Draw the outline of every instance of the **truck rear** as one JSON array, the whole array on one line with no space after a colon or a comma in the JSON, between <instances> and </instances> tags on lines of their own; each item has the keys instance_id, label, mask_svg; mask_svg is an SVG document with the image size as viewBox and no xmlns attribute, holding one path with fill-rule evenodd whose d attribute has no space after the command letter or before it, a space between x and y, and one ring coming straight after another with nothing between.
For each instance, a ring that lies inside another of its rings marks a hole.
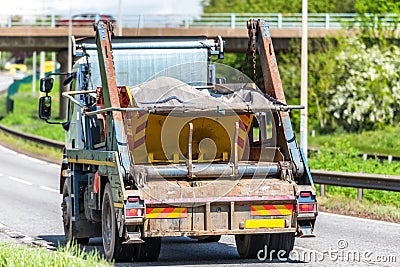
<instances>
[{"instance_id":1,"label":"truck rear","mask_svg":"<svg viewBox=\"0 0 400 267\"><path fill-rule=\"evenodd\" d=\"M204 37L156 38L128 38L111 40L111 27L101 22L97 25L95 42L84 40L75 45L76 61L73 71L66 80L71 89L63 94L68 99L68 119L63 125L66 130L66 143L60 178L60 191L63 195L62 209L66 239L85 244L93 237L102 237L105 255L108 260L131 261L143 261L156 260L159 255L162 236L187 236L203 242L217 242L222 235L234 235L239 255L244 258L255 258L266 248L274 255L281 250L285 256L292 250L296 236L312 236L317 212L316 193L304 155L298 146L292 129L288 112L301 107L286 105L271 41L265 33L269 31L264 21L252 21L251 25L261 40L260 52L266 91L261 91L254 82L237 70L211 61L213 56L224 59L224 43L220 37L213 41ZM47 94L40 101L40 118L50 120L48 93L51 89L51 78L42 79L41 90Z\"/></svg>"}]
</instances>

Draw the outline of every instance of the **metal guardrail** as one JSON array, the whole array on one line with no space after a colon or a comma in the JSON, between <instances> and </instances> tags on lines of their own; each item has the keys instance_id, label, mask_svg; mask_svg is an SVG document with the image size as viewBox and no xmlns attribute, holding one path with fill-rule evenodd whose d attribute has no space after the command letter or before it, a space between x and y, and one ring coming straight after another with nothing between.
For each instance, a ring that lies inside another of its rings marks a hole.
<instances>
[{"instance_id":1,"label":"metal guardrail","mask_svg":"<svg viewBox=\"0 0 400 267\"><path fill-rule=\"evenodd\" d=\"M356 173L327 171L323 170L310 170L315 183L323 185L329 185L361 188L383 190L400 192L400 176L385 175L377 174ZM58 149L62 149L65 143L33 135L16 131L0 124L0 130L8 134L42 145L52 147ZM360 189L359 191L359 200L362 196L362 189L360 198Z\"/></svg>"},{"instance_id":2,"label":"metal guardrail","mask_svg":"<svg viewBox=\"0 0 400 267\"><path fill-rule=\"evenodd\" d=\"M269 23L272 28L300 28L301 24L302 14L298 13L284 14L286 13L207 13L200 15L154 15L124 14L122 22L122 27L127 28L194 28L198 27L227 28L246 28L246 23L249 18L263 18ZM363 21L362 17L367 18L369 26L377 27L378 23L383 26L399 26L399 14L388 14L377 16L370 14L366 14L362 16L354 13L310 13L308 16L308 28L338 29L351 27L356 28L361 27ZM0 27L25 27L29 26L48 27L56 27L57 23L57 19L69 19L57 14L47 14L45 15L0 15Z\"/></svg>"},{"instance_id":3,"label":"metal guardrail","mask_svg":"<svg viewBox=\"0 0 400 267\"><path fill-rule=\"evenodd\" d=\"M400 156L387 155L373 154L362 153L357 155L364 160L373 159L373 160L377 160L380 162L388 161L388 163L395 162L400 162ZM317 153L320 151L319 147L309 147L308 149L308 153Z\"/></svg>"},{"instance_id":4,"label":"metal guardrail","mask_svg":"<svg viewBox=\"0 0 400 267\"><path fill-rule=\"evenodd\" d=\"M385 175L379 174L356 173L344 172L339 172L320 170L313 170L311 171L314 182L319 184L341 186L361 188L393 191L400 192L400 176Z\"/></svg>"}]
</instances>

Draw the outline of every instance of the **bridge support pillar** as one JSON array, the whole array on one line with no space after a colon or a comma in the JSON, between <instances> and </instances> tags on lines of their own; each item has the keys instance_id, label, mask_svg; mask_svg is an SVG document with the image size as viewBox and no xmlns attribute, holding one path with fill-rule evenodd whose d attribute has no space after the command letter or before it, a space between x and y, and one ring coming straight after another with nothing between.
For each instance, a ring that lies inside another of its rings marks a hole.
<instances>
[{"instance_id":1,"label":"bridge support pillar","mask_svg":"<svg viewBox=\"0 0 400 267\"><path fill-rule=\"evenodd\" d=\"M64 75L60 75L60 100L59 113L60 119L64 120L66 117L66 112L67 100L66 98L62 97L62 93L68 91L68 86L63 86L66 76ZM64 50L59 51L57 55L57 60L60 64L60 72L63 73L68 72L68 52L65 48Z\"/></svg>"}]
</instances>

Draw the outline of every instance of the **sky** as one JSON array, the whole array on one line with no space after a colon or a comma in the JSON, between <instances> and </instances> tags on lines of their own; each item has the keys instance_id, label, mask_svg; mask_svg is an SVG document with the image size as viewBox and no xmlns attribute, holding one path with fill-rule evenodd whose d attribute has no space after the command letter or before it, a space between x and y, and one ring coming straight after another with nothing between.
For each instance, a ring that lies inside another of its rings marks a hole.
<instances>
[{"instance_id":1,"label":"sky","mask_svg":"<svg viewBox=\"0 0 400 267\"><path fill-rule=\"evenodd\" d=\"M196 15L200 14L202 10L200 4L200 0L6 0L1 3L0 15L40 15L53 13L67 16L71 10L71 15L88 12L95 12L109 14L113 15L117 17L119 2L121 2L122 15L136 14L161 14Z\"/></svg>"}]
</instances>

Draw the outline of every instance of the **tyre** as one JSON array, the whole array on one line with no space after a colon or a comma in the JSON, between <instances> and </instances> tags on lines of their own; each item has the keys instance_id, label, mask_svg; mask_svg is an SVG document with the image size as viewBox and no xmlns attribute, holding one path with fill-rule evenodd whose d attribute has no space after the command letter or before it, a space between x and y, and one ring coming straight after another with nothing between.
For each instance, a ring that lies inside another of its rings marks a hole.
<instances>
[{"instance_id":1,"label":"tyre","mask_svg":"<svg viewBox=\"0 0 400 267\"><path fill-rule=\"evenodd\" d=\"M72 202L68 185L68 181L66 180L63 187L63 196L61 205L63 222L65 237L67 243L70 242L75 242L82 245L87 245L89 242L89 238L76 238L73 236L73 232L72 211Z\"/></svg>"},{"instance_id":2,"label":"tyre","mask_svg":"<svg viewBox=\"0 0 400 267\"><path fill-rule=\"evenodd\" d=\"M290 254L290 253L293 249L295 240L295 233L280 233L276 234L271 234L270 240L268 248L268 255L270 255L274 258L277 258L279 252L279 257L282 258L288 258Z\"/></svg>"},{"instance_id":3,"label":"tyre","mask_svg":"<svg viewBox=\"0 0 400 267\"><path fill-rule=\"evenodd\" d=\"M141 244L137 244L135 250L135 257L134 257L136 261L156 261L158 258L160 253L161 243L161 237L155 237L151 238L142 238L145 242Z\"/></svg>"},{"instance_id":4,"label":"tyre","mask_svg":"<svg viewBox=\"0 0 400 267\"><path fill-rule=\"evenodd\" d=\"M103 200L102 207L102 236L105 258L108 261L115 259L115 261L133 261L134 257L135 247L134 245L122 245L123 240L119 237L116 216L114 207L114 203L112 195L111 187L109 183L107 183L104 190Z\"/></svg>"},{"instance_id":5,"label":"tyre","mask_svg":"<svg viewBox=\"0 0 400 267\"><path fill-rule=\"evenodd\" d=\"M235 235L235 240L238 253L241 258L257 258L257 256L260 250L265 251L265 247L268 246L269 240L269 234L246 234L244 235Z\"/></svg>"},{"instance_id":6,"label":"tyre","mask_svg":"<svg viewBox=\"0 0 400 267\"><path fill-rule=\"evenodd\" d=\"M204 238L199 238L198 241L204 243L219 242L221 238L221 235L214 235L212 236L208 236Z\"/></svg>"}]
</instances>

